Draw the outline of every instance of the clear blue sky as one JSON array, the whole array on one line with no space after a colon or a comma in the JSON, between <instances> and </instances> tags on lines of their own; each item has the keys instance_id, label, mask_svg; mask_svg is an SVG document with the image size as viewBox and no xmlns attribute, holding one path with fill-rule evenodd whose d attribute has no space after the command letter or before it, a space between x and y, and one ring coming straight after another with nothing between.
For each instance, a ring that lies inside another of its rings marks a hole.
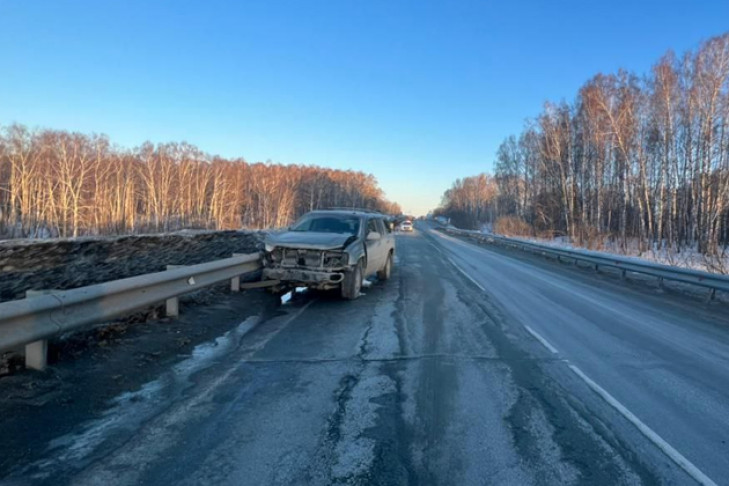
<instances>
[{"instance_id":1,"label":"clear blue sky","mask_svg":"<svg viewBox=\"0 0 729 486\"><path fill-rule=\"evenodd\" d=\"M375 174L389 197L411 212L423 213L438 204L441 194L455 178L490 170L496 149L503 138L520 131L525 119L538 113L545 100L571 100L582 83L596 72L612 72L621 66L643 74L670 47L679 53L696 47L700 41L729 29L729 1L481 1L282 1L21 0L0 0L0 125L16 121L29 125L109 134L113 141L130 148L148 139L155 142L187 140L210 153L256 161L314 164L362 170Z\"/></svg>"}]
</instances>

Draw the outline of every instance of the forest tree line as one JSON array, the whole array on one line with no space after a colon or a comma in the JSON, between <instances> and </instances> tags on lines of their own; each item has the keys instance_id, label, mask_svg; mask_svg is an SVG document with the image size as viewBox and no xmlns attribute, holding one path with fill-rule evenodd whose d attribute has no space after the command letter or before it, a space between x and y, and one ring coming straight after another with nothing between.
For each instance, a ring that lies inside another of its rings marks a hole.
<instances>
[{"instance_id":1,"label":"forest tree line","mask_svg":"<svg viewBox=\"0 0 729 486\"><path fill-rule=\"evenodd\" d=\"M0 128L0 237L31 237L97 235L171 231L184 228L226 229L283 227L308 210L330 207L359 207L399 214L398 205L387 201L373 176L362 172L324 168L315 166L248 163L242 159L227 159L208 155L189 143L144 144L134 150L115 147L104 135L88 135L48 129L30 130L23 125L15 124Z\"/></svg>"},{"instance_id":2,"label":"forest tree line","mask_svg":"<svg viewBox=\"0 0 729 486\"><path fill-rule=\"evenodd\" d=\"M580 244L610 239L624 249L630 239L637 239L642 250L697 248L703 254L718 254L729 242L729 37L728 33L704 42L697 50L678 56L669 51L643 77L621 70L614 74L598 74L583 85L572 103L546 103L542 113L527 122L521 135L508 137L498 149L493 178L485 175L458 180L444 195L440 212L454 215L469 227L504 217L521 220L536 234L564 235Z\"/></svg>"}]
</instances>

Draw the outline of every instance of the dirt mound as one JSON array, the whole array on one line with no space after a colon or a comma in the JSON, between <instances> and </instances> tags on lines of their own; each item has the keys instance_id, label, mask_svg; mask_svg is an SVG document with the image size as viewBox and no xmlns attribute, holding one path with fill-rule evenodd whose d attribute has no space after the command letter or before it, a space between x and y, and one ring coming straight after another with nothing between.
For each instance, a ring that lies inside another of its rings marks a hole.
<instances>
[{"instance_id":1,"label":"dirt mound","mask_svg":"<svg viewBox=\"0 0 729 486\"><path fill-rule=\"evenodd\" d=\"M182 232L169 234L98 238L64 239L37 241L12 241L0 242L0 302L23 298L26 291L32 289L70 289L143 274L165 270L166 265L191 265L228 257L235 253L248 253L262 250L263 233L250 231L219 231L215 232Z\"/></svg>"}]
</instances>

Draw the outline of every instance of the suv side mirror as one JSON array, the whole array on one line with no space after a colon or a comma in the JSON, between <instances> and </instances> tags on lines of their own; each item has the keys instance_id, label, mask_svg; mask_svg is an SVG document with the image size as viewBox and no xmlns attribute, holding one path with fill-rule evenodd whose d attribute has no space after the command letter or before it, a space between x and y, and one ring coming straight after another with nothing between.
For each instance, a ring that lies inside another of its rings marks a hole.
<instances>
[{"instance_id":1,"label":"suv side mirror","mask_svg":"<svg viewBox=\"0 0 729 486\"><path fill-rule=\"evenodd\" d=\"M380 233L373 231L369 233L368 234L366 238L367 241L376 241L380 239L381 239L381 237Z\"/></svg>"}]
</instances>

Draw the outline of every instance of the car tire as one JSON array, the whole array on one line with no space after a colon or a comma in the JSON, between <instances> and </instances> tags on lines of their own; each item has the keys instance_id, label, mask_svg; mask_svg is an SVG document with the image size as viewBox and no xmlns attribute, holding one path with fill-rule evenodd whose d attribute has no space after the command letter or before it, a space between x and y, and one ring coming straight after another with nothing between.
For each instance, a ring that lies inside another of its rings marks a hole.
<instances>
[{"instance_id":1,"label":"car tire","mask_svg":"<svg viewBox=\"0 0 729 486\"><path fill-rule=\"evenodd\" d=\"M363 276L362 267L362 263L358 262L356 266L350 271L346 272L340 288L341 290L341 297L346 300L353 300L359 297L362 285Z\"/></svg>"},{"instance_id":2,"label":"car tire","mask_svg":"<svg viewBox=\"0 0 729 486\"><path fill-rule=\"evenodd\" d=\"M392 269L393 259L392 253L389 253L387 258L385 264L382 269L377 272L377 276L379 280L387 280L390 278Z\"/></svg>"}]
</instances>

